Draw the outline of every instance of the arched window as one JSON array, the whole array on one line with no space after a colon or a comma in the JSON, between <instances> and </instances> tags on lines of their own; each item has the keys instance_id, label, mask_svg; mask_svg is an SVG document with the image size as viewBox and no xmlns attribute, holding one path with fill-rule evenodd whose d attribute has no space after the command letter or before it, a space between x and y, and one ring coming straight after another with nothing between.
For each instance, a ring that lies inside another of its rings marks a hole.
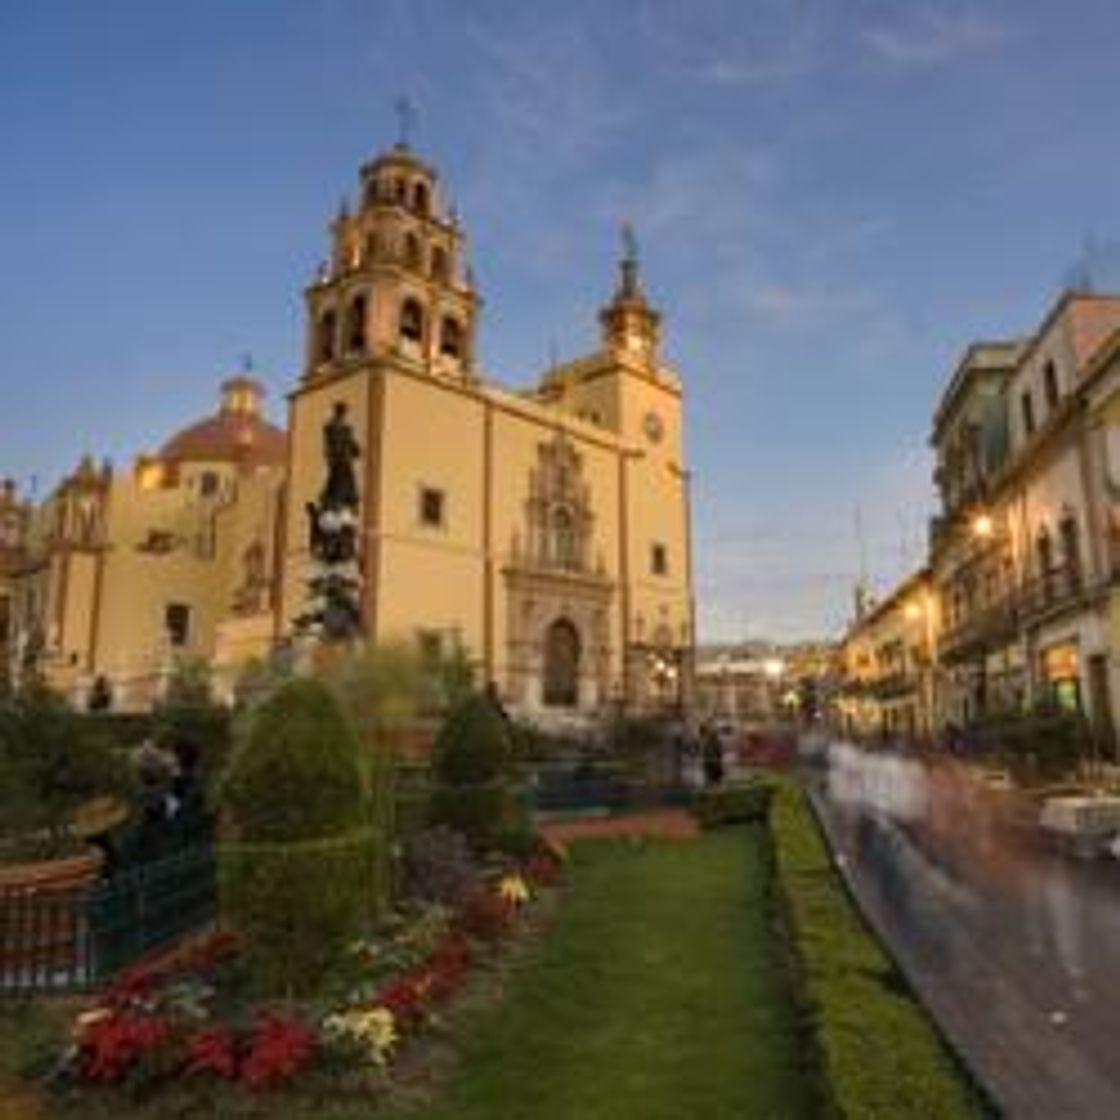
<instances>
[{"instance_id":1,"label":"arched window","mask_svg":"<svg viewBox=\"0 0 1120 1120\"><path fill-rule=\"evenodd\" d=\"M392 196L395 201L402 204L406 201L407 193L407 187L404 179L394 179L392 187Z\"/></svg>"},{"instance_id":2,"label":"arched window","mask_svg":"<svg viewBox=\"0 0 1120 1120\"><path fill-rule=\"evenodd\" d=\"M551 537L549 553L557 566L567 570L575 570L578 566L578 544L574 519L570 510L564 506L558 506L553 511L551 517Z\"/></svg>"},{"instance_id":3,"label":"arched window","mask_svg":"<svg viewBox=\"0 0 1120 1120\"><path fill-rule=\"evenodd\" d=\"M442 319L440 335L440 353L449 357L459 359L463 357L463 335L462 328L458 321L450 316Z\"/></svg>"},{"instance_id":4,"label":"arched window","mask_svg":"<svg viewBox=\"0 0 1120 1120\"><path fill-rule=\"evenodd\" d=\"M424 311L419 301L413 298L407 298L401 306L399 325L399 331L401 338L407 339L419 344L423 344L424 334Z\"/></svg>"},{"instance_id":5,"label":"arched window","mask_svg":"<svg viewBox=\"0 0 1120 1120\"><path fill-rule=\"evenodd\" d=\"M580 641L578 632L573 624L567 618L558 618L546 630L544 645L543 701L546 706L573 707L578 704L578 692L580 653Z\"/></svg>"},{"instance_id":6,"label":"arched window","mask_svg":"<svg viewBox=\"0 0 1120 1120\"><path fill-rule=\"evenodd\" d=\"M420 216L425 217L428 215L429 207L429 192L427 186L422 182L418 182L414 185L413 192L413 211Z\"/></svg>"},{"instance_id":7,"label":"arched window","mask_svg":"<svg viewBox=\"0 0 1120 1120\"><path fill-rule=\"evenodd\" d=\"M449 280L450 275L449 260L446 250L437 246L432 250L430 274L432 278L438 282L445 283Z\"/></svg>"},{"instance_id":8,"label":"arched window","mask_svg":"<svg viewBox=\"0 0 1120 1120\"><path fill-rule=\"evenodd\" d=\"M403 254L405 266L411 269L420 270L422 263L422 252L420 242L415 234L409 233L405 235L403 247Z\"/></svg>"},{"instance_id":9,"label":"arched window","mask_svg":"<svg viewBox=\"0 0 1120 1120\"><path fill-rule=\"evenodd\" d=\"M335 343L337 327L337 316L334 310L327 310L319 317L315 350L317 363L328 362L334 359L335 353Z\"/></svg>"},{"instance_id":10,"label":"arched window","mask_svg":"<svg viewBox=\"0 0 1120 1120\"><path fill-rule=\"evenodd\" d=\"M351 300L347 313L346 328L345 332L347 351L353 353L360 353L366 350L366 326L368 301L365 293L359 293Z\"/></svg>"}]
</instances>

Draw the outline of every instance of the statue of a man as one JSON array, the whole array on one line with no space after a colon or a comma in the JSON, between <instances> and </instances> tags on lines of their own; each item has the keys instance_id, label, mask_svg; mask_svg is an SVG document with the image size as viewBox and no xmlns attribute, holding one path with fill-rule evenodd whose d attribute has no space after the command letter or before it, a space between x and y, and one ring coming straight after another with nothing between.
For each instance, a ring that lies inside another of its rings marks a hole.
<instances>
[{"instance_id":1,"label":"statue of a man","mask_svg":"<svg viewBox=\"0 0 1120 1120\"><path fill-rule=\"evenodd\" d=\"M347 406L342 402L335 402L332 418L323 428L324 450L328 471L326 480L319 502L320 508L325 510L358 509L359 498L353 463L360 455L360 449L354 437L353 431L346 418Z\"/></svg>"}]
</instances>

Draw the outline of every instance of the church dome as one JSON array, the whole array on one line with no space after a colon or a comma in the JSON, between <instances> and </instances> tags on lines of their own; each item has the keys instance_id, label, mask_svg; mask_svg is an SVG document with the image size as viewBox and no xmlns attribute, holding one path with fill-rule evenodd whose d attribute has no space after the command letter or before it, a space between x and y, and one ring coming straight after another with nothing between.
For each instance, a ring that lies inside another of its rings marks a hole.
<instances>
[{"instance_id":1,"label":"church dome","mask_svg":"<svg viewBox=\"0 0 1120 1120\"><path fill-rule=\"evenodd\" d=\"M263 388L259 383L247 377L239 376L226 381L221 388L221 404L218 413L181 430L165 443L158 454L161 460L179 462L225 462L248 466L284 466L287 454L287 438L285 432L264 419L262 413Z\"/></svg>"}]
</instances>

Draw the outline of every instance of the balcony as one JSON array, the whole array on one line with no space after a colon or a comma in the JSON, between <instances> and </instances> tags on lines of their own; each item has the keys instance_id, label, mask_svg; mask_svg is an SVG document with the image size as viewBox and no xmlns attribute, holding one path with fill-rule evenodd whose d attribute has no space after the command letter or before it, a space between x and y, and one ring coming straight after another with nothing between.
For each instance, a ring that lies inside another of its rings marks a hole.
<instances>
[{"instance_id":1,"label":"balcony","mask_svg":"<svg viewBox=\"0 0 1120 1120\"><path fill-rule=\"evenodd\" d=\"M1044 575L1034 576L1006 593L999 599L974 610L963 619L945 628L939 639L938 648L941 659L949 663L978 656L1009 641L1025 628L1082 601L1089 589L1080 567L1066 565L1053 568Z\"/></svg>"},{"instance_id":2,"label":"balcony","mask_svg":"<svg viewBox=\"0 0 1120 1120\"><path fill-rule=\"evenodd\" d=\"M978 655L986 649L1007 641L1017 633L1019 613L1018 593L1012 590L1000 598L974 610L964 618L945 628L939 638L938 649L941 659L950 662Z\"/></svg>"},{"instance_id":3,"label":"balcony","mask_svg":"<svg viewBox=\"0 0 1120 1120\"><path fill-rule=\"evenodd\" d=\"M1051 614L1056 613L1067 607L1081 602L1085 595L1087 588L1083 572L1079 566L1063 565L1026 581L1019 590L1020 612L1024 624L1029 624Z\"/></svg>"}]
</instances>

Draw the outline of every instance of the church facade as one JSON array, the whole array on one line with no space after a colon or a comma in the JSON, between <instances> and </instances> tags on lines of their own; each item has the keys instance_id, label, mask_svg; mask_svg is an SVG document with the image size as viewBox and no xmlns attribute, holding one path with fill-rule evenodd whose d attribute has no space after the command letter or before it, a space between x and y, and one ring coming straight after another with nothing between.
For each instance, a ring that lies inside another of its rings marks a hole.
<instances>
[{"instance_id":1,"label":"church facade","mask_svg":"<svg viewBox=\"0 0 1120 1120\"><path fill-rule=\"evenodd\" d=\"M642 292L635 253L626 250L613 296L600 313L601 341L594 354L549 368L527 392L505 389L483 375L475 354L481 303L463 259L463 228L444 206L438 176L413 150L399 144L361 168L358 197L331 223L331 258L306 292L307 344L301 373L289 396L283 455L276 454L278 433L260 418L259 395L244 378L230 382L216 421L238 407L253 412L253 436L222 444L220 479L202 496L200 450L188 438L139 463L118 499L112 474L89 467L80 486L113 490L110 519L89 529L86 551L104 550L102 575L83 577L88 609L78 612L77 630L93 635L67 678L73 689L101 674L115 681L114 660L166 660L176 603L198 622L185 647L216 662L224 673L291 640L306 612L315 562L310 550L309 514L322 491L327 470L323 438L332 419L348 424L356 449L359 597L365 640L414 642L425 656L461 650L514 710L533 715L680 707L688 703L694 636L689 476L684 456L681 380L660 355L660 317ZM210 532L202 568L175 584L155 577L152 602L114 604L111 570L121 549L111 517L131 508L142 541L154 493ZM63 541L41 537L28 541L23 577L16 575L12 647L26 642L37 611L49 619L58 588L44 585L30 607L18 589ZM46 650L66 638L41 627Z\"/></svg>"}]
</instances>

